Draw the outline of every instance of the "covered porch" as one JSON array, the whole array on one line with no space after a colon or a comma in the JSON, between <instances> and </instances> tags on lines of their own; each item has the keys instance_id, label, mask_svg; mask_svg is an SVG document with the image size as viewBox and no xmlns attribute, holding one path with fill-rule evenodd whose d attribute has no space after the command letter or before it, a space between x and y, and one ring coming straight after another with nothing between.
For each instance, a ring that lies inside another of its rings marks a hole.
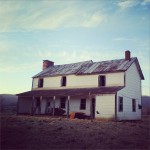
<instances>
[{"instance_id":1,"label":"covered porch","mask_svg":"<svg viewBox=\"0 0 150 150\"><path fill-rule=\"evenodd\" d=\"M96 104L96 95L101 94L105 94L114 93L122 88L123 87L102 87L100 88L86 88L70 89L66 89L46 90L35 90L22 93L18 94L18 102L17 113L19 114L23 113L24 114L28 114L32 115L39 114L44 114L55 115L56 108L60 108L64 110L65 112L64 114L69 118L70 113L73 112L81 112L88 116L92 117L90 118L95 118L95 114L96 112L95 108Z\"/></svg>"}]
</instances>

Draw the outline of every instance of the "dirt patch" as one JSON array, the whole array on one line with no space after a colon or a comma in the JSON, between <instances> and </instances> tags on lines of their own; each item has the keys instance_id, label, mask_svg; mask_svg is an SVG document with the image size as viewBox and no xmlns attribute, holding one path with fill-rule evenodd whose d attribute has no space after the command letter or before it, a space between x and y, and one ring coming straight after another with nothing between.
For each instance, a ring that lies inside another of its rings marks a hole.
<instances>
[{"instance_id":1,"label":"dirt patch","mask_svg":"<svg viewBox=\"0 0 150 150\"><path fill-rule=\"evenodd\" d=\"M44 150L47 149L77 149L92 149L90 150L99 149L143 149L149 149L149 141L150 137L149 132L149 128L150 118L145 118L141 121L131 121L117 122L101 120L94 120L92 123L90 120L76 119L72 120L64 118L58 117L40 116L10 115L2 114L1 117L1 150L20 149L18 150L27 149L33 149L31 150L38 149Z\"/></svg>"}]
</instances>

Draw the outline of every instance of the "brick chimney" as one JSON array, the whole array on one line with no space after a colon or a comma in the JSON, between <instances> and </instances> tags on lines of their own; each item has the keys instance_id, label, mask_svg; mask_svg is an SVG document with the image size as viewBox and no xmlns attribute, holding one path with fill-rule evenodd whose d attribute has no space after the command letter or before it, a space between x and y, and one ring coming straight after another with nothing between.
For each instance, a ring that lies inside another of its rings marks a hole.
<instances>
[{"instance_id":1,"label":"brick chimney","mask_svg":"<svg viewBox=\"0 0 150 150\"><path fill-rule=\"evenodd\" d=\"M129 60L130 62L131 57L131 53L128 49L126 52L125 50L125 60Z\"/></svg>"},{"instance_id":2,"label":"brick chimney","mask_svg":"<svg viewBox=\"0 0 150 150\"><path fill-rule=\"evenodd\" d=\"M43 60L43 70L44 70L51 66L54 66L54 62L47 60Z\"/></svg>"}]
</instances>

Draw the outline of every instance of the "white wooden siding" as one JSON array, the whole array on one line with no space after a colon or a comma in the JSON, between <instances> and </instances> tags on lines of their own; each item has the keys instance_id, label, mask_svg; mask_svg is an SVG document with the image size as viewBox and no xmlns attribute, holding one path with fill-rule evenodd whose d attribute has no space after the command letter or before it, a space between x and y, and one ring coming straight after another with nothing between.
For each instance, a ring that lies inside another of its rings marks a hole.
<instances>
[{"instance_id":1,"label":"white wooden siding","mask_svg":"<svg viewBox=\"0 0 150 150\"><path fill-rule=\"evenodd\" d=\"M90 100L88 98L84 97L71 97L69 103L69 110L70 112L68 113L75 112L82 112L86 114L86 115L90 115ZM84 110L80 110L80 102L81 98L86 98L86 109ZM60 99L62 98L56 98L55 102L55 106L56 108L60 108ZM65 115L67 113L67 96L66 98L66 107L62 110L65 110L66 111Z\"/></svg>"},{"instance_id":2,"label":"white wooden siding","mask_svg":"<svg viewBox=\"0 0 150 150\"><path fill-rule=\"evenodd\" d=\"M100 112L98 113L100 114L95 113L97 119L98 118L110 118L115 119L115 94L106 94L104 95L97 95L96 98L96 111Z\"/></svg>"},{"instance_id":3,"label":"white wooden siding","mask_svg":"<svg viewBox=\"0 0 150 150\"><path fill-rule=\"evenodd\" d=\"M38 78L34 78L33 81L33 88L32 86L33 89L38 87Z\"/></svg>"},{"instance_id":4,"label":"white wooden siding","mask_svg":"<svg viewBox=\"0 0 150 150\"><path fill-rule=\"evenodd\" d=\"M124 86L124 72L119 72L121 73L111 73L107 74L106 79L106 85L109 86Z\"/></svg>"},{"instance_id":5,"label":"white wooden siding","mask_svg":"<svg viewBox=\"0 0 150 150\"><path fill-rule=\"evenodd\" d=\"M39 88L42 89L52 89L69 88L79 88L98 87L98 78L100 74L96 74L97 75L77 75L79 76L73 75L67 75L67 83L66 87L61 87L61 77L63 76L49 77L45 77L44 79L44 83L43 88ZM101 74L106 76L106 86L124 86L124 73L122 72L118 72L120 73L113 73ZM38 78L34 78L33 81L33 89L38 89Z\"/></svg>"},{"instance_id":6,"label":"white wooden siding","mask_svg":"<svg viewBox=\"0 0 150 150\"><path fill-rule=\"evenodd\" d=\"M138 104L141 104L141 80L136 66L134 62L126 72L125 74L126 86L125 88L118 92L117 97L117 116L118 120L136 120L141 119L141 109L138 108ZM123 112L119 112L118 109L118 97L121 96L123 97ZM136 112L132 112L132 98L135 99L136 99Z\"/></svg>"}]
</instances>

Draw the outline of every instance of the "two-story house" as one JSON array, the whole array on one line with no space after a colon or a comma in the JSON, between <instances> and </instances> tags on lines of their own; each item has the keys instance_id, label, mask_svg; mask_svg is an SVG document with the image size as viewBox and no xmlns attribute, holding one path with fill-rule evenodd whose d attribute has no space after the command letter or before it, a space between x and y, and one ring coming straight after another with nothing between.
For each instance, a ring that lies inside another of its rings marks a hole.
<instances>
[{"instance_id":1,"label":"two-story house","mask_svg":"<svg viewBox=\"0 0 150 150\"><path fill-rule=\"evenodd\" d=\"M137 120L141 119L141 80L145 80L137 58L135 57L131 57L130 51L126 51L124 59L105 61L99 62L87 61L69 64L61 65L54 65L54 62L47 60L43 60L43 70L39 73L33 77L32 88L33 90L18 94L18 113L39 114L45 114L50 113L54 114L55 108L61 108L65 110L68 117L71 112L82 112L89 116L99 118L111 118L115 120Z\"/></svg>"}]
</instances>

